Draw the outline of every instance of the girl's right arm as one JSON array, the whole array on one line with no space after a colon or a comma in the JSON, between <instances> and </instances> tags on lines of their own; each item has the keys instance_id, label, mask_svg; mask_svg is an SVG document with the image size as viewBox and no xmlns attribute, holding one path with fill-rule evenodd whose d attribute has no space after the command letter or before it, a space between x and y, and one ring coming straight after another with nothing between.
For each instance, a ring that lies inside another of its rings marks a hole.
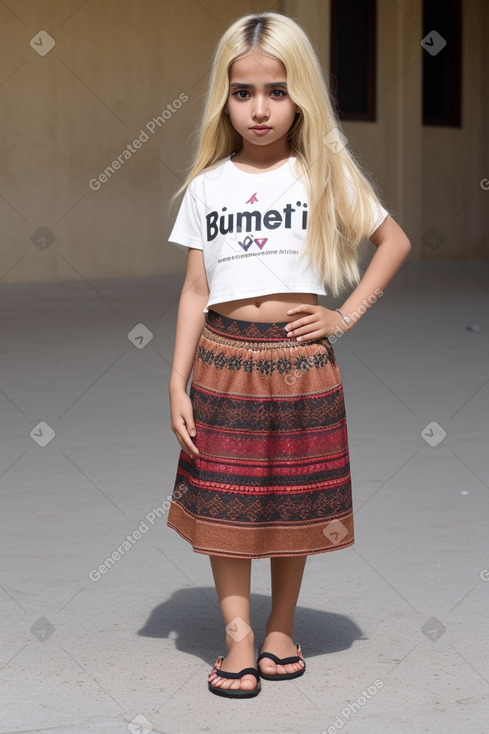
<instances>
[{"instance_id":1,"label":"girl's right arm","mask_svg":"<svg viewBox=\"0 0 489 734\"><path fill-rule=\"evenodd\" d=\"M187 390L187 386L193 363L197 346L205 321L205 315L203 311L209 295L202 250L189 248L186 274L179 302L172 370L169 382L169 390L171 413L171 428L176 435L182 449L191 456L200 453L191 439L195 434L192 406Z\"/></svg>"}]
</instances>

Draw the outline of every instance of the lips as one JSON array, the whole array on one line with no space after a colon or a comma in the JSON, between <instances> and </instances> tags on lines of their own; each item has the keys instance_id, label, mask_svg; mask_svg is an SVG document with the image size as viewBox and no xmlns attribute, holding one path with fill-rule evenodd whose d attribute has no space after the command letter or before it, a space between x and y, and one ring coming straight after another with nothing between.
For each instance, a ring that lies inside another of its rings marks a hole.
<instances>
[{"instance_id":1,"label":"lips","mask_svg":"<svg viewBox=\"0 0 489 734\"><path fill-rule=\"evenodd\" d=\"M260 125L262 126L254 126L250 128L254 133L256 137L263 137L272 129L270 126L266 126Z\"/></svg>"}]
</instances>

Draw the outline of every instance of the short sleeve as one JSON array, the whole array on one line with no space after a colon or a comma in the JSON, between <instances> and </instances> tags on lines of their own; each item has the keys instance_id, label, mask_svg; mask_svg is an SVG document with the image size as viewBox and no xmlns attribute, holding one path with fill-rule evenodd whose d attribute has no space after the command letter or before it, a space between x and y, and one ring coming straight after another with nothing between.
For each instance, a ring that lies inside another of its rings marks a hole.
<instances>
[{"instance_id":1,"label":"short sleeve","mask_svg":"<svg viewBox=\"0 0 489 734\"><path fill-rule=\"evenodd\" d=\"M372 197L371 204L372 211L376 217L375 224L368 236L369 237L374 233L377 228L381 225L387 216L388 212L382 205L378 205L376 201Z\"/></svg>"},{"instance_id":2,"label":"short sleeve","mask_svg":"<svg viewBox=\"0 0 489 734\"><path fill-rule=\"evenodd\" d=\"M385 219L389 212L381 205L377 203L376 199L371 196L370 199L370 204L373 216L375 217L375 223L372 229L368 235L369 238ZM354 208L357 196L350 173L345 166L345 172L348 184L349 184L350 200L352 206Z\"/></svg>"},{"instance_id":3,"label":"short sleeve","mask_svg":"<svg viewBox=\"0 0 489 734\"><path fill-rule=\"evenodd\" d=\"M196 195L191 182L187 188L170 235L168 241L185 248L194 248L203 250L202 231L201 219L199 213L199 209Z\"/></svg>"}]
</instances>

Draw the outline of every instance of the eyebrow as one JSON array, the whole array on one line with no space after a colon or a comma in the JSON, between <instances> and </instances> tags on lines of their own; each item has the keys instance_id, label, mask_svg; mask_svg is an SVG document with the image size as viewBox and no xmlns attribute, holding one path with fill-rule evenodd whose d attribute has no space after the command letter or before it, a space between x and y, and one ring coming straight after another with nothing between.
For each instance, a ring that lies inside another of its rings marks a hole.
<instances>
[{"instance_id":1,"label":"eyebrow","mask_svg":"<svg viewBox=\"0 0 489 734\"><path fill-rule=\"evenodd\" d=\"M237 88L237 87L247 89L251 89L255 88L255 85L247 83L234 82L236 83L230 83L230 87ZM273 82L265 83L265 88L282 87L287 87L286 82L282 81Z\"/></svg>"}]
</instances>

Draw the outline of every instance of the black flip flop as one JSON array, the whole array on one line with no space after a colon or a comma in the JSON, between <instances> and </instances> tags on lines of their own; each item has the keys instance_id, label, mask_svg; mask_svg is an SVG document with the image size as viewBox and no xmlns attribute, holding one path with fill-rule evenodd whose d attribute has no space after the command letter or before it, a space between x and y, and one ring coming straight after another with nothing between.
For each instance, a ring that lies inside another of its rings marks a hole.
<instances>
[{"instance_id":1,"label":"black flip flop","mask_svg":"<svg viewBox=\"0 0 489 734\"><path fill-rule=\"evenodd\" d=\"M262 652L257 658L257 665L263 658L269 658L278 665L284 665L292 663L297 663L303 661L303 668L293 673L277 674L272 675L263 673L259 670L260 677L267 680L277 681L278 680L287 680L299 677L303 675L306 668L306 664L301 649L300 643L296 642L297 653L298 652L297 656L292 656L281 659L274 654L269 652Z\"/></svg>"},{"instance_id":2,"label":"black flip flop","mask_svg":"<svg viewBox=\"0 0 489 734\"><path fill-rule=\"evenodd\" d=\"M257 696L261 689L260 674L257 669L251 667L243 668L240 672L236 673L220 670L224 656L219 656L211 672L208 677L208 689L217 695L234 698L247 698ZM222 689L212 684L211 680L216 676L232 679L239 679L247 674L251 674L255 676L257 680L257 684L255 688L251 690L241 689Z\"/></svg>"}]
</instances>

